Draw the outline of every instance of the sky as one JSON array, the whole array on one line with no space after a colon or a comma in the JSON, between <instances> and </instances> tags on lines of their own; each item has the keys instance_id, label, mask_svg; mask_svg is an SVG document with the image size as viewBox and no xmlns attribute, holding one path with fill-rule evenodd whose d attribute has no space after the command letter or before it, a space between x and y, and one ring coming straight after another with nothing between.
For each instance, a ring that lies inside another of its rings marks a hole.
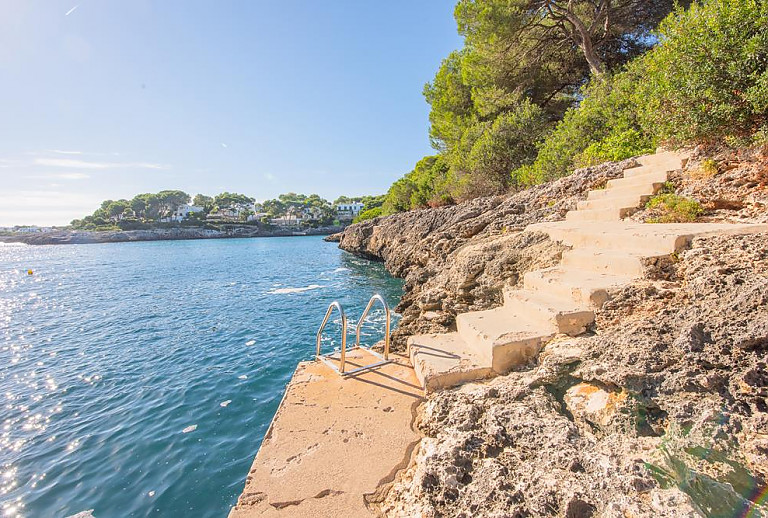
<instances>
[{"instance_id":1,"label":"sky","mask_svg":"<svg viewBox=\"0 0 768 518\"><path fill-rule=\"evenodd\" d=\"M284 192L315 193L332 200L341 195L381 194L423 156L433 153L428 140L428 107L422 95L423 85L432 79L442 59L462 44L452 16L454 0L305 0L0 0L0 227L25 224L62 225L93 212L104 199L132 198L137 193L174 189L213 195L223 191L240 192L263 201Z\"/></svg>"}]
</instances>

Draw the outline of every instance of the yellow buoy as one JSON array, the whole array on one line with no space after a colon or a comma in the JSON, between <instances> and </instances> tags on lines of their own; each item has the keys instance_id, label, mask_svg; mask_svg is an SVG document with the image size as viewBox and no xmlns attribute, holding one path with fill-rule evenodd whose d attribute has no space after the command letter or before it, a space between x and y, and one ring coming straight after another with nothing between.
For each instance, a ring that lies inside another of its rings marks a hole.
<instances>
[{"instance_id":1,"label":"yellow buoy","mask_svg":"<svg viewBox=\"0 0 768 518\"><path fill-rule=\"evenodd\" d=\"M29 269L30 270L27 270L28 275L33 275L34 271L33 273L33 270Z\"/></svg>"}]
</instances>

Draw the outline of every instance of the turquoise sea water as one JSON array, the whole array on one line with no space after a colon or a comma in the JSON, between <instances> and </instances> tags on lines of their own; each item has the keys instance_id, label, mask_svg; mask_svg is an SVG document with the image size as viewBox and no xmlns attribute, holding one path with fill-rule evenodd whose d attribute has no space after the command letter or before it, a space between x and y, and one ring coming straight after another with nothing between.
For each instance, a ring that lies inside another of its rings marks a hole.
<instances>
[{"instance_id":1,"label":"turquoise sea water","mask_svg":"<svg viewBox=\"0 0 768 518\"><path fill-rule=\"evenodd\" d=\"M62 517L93 509L95 518L122 516L225 516L243 488L245 476L297 362L312 357L316 330L330 301L339 298L347 310L352 328L373 291L381 293L394 307L401 293L401 282L386 275L382 266L350 256L318 237L160 242L30 247L0 244L0 397L3 401L0 434L0 505L5 516ZM381 311L365 329L369 341L378 341L384 323ZM328 342L338 339L338 326L328 325Z\"/></svg>"}]
</instances>

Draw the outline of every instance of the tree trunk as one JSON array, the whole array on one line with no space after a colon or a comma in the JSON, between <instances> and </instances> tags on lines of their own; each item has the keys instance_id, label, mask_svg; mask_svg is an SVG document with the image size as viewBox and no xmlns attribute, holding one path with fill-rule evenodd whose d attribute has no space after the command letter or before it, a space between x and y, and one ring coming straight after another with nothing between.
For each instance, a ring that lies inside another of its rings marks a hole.
<instances>
[{"instance_id":1,"label":"tree trunk","mask_svg":"<svg viewBox=\"0 0 768 518\"><path fill-rule=\"evenodd\" d=\"M603 74L604 70L602 61L595 51L591 39L590 35L582 36L580 46L588 63L593 76L599 76Z\"/></svg>"},{"instance_id":2,"label":"tree trunk","mask_svg":"<svg viewBox=\"0 0 768 518\"><path fill-rule=\"evenodd\" d=\"M591 72L594 76L599 76L603 74L604 68L602 61L594 49L592 41L592 37L589 30L578 16L571 11L568 7L560 6L555 1L547 2L547 7L566 19L575 29L570 36L574 39L581 49L590 68ZM606 14L606 21L608 17Z\"/></svg>"}]
</instances>

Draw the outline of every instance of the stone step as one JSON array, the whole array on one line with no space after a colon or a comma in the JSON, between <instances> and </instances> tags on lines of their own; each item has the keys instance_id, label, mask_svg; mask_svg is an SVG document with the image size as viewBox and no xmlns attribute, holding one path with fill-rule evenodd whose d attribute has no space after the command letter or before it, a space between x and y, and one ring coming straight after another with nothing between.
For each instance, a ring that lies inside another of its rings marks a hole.
<instances>
[{"instance_id":1,"label":"stone step","mask_svg":"<svg viewBox=\"0 0 768 518\"><path fill-rule=\"evenodd\" d=\"M647 166L641 166L630 168L624 170L624 178L629 178L659 172L670 172L680 168L680 162L669 162L669 163Z\"/></svg>"},{"instance_id":2,"label":"stone step","mask_svg":"<svg viewBox=\"0 0 768 518\"><path fill-rule=\"evenodd\" d=\"M599 308L610 298L612 292L631 281L633 277L622 275L605 274L583 270L571 269L561 266L526 273L524 277L524 285L526 289L541 291L553 295L564 298L569 298L578 304L588 307Z\"/></svg>"},{"instance_id":3,"label":"stone step","mask_svg":"<svg viewBox=\"0 0 768 518\"><path fill-rule=\"evenodd\" d=\"M622 178L609 180L607 183L607 189L617 188L621 188L640 185L649 187L649 188L658 184L664 184L668 179L668 172L659 172L649 173L628 178Z\"/></svg>"},{"instance_id":4,"label":"stone step","mask_svg":"<svg viewBox=\"0 0 768 518\"><path fill-rule=\"evenodd\" d=\"M434 334L415 335L408 338L407 342L410 359L418 379L426 393L453 387L468 382L488 378L495 375L490 359L480 354L460 337L458 333Z\"/></svg>"},{"instance_id":5,"label":"stone step","mask_svg":"<svg viewBox=\"0 0 768 518\"><path fill-rule=\"evenodd\" d=\"M479 354L491 359L491 366L496 373L502 374L508 372L512 367L526 363L537 354L542 344L552 338L557 332L555 324L546 320L521 318L508 308L500 307L491 310L465 313L457 315L456 322L459 336Z\"/></svg>"},{"instance_id":6,"label":"stone step","mask_svg":"<svg viewBox=\"0 0 768 518\"><path fill-rule=\"evenodd\" d=\"M593 200L582 200L577 203L577 210L591 210L606 209L637 208L645 205L651 197L651 195L640 195L616 197L605 197L601 199Z\"/></svg>"},{"instance_id":7,"label":"stone step","mask_svg":"<svg viewBox=\"0 0 768 518\"><path fill-rule=\"evenodd\" d=\"M630 252L644 253L651 256L668 254L681 250L688 242L687 238L676 233L663 232L654 225L638 223L634 225L628 222L564 222L560 225L554 225L538 224L532 225L528 228L546 231L552 239L576 248L597 248Z\"/></svg>"},{"instance_id":8,"label":"stone step","mask_svg":"<svg viewBox=\"0 0 768 518\"><path fill-rule=\"evenodd\" d=\"M705 223L650 224L624 221L616 222L562 222L539 223L530 225L525 230L546 232L552 239L576 248L597 248L633 252L651 257L665 255L681 251L689 243L693 236L729 233L759 232L768 227L764 225L748 225Z\"/></svg>"},{"instance_id":9,"label":"stone step","mask_svg":"<svg viewBox=\"0 0 768 518\"><path fill-rule=\"evenodd\" d=\"M594 312L589 309L577 304L571 299L552 296L542 292L507 287L503 290L504 298L504 308L522 318L537 321L548 321L554 323L559 333L575 336L585 332L587 327L594 322Z\"/></svg>"},{"instance_id":10,"label":"stone step","mask_svg":"<svg viewBox=\"0 0 768 518\"><path fill-rule=\"evenodd\" d=\"M641 277L644 272L642 258L645 254L594 248L575 248L563 253L561 265L569 269L578 269L596 272L635 277Z\"/></svg>"},{"instance_id":11,"label":"stone step","mask_svg":"<svg viewBox=\"0 0 768 518\"><path fill-rule=\"evenodd\" d=\"M687 157L683 154L670 151L666 151L637 157L635 160L642 166L666 166L673 165L675 169L683 167L687 161Z\"/></svg>"},{"instance_id":12,"label":"stone step","mask_svg":"<svg viewBox=\"0 0 768 518\"><path fill-rule=\"evenodd\" d=\"M605 199L606 198L625 198L633 196L643 196L655 194L663 185L663 183L653 183L647 185L643 184L635 185L630 185L625 187L600 189L601 190L592 190L588 192L587 199L588 201Z\"/></svg>"},{"instance_id":13,"label":"stone step","mask_svg":"<svg viewBox=\"0 0 768 518\"><path fill-rule=\"evenodd\" d=\"M636 211L638 207L625 207L621 208L584 209L566 212L566 221L573 222L617 221L630 215Z\"/></svg>"}]
</instances>

